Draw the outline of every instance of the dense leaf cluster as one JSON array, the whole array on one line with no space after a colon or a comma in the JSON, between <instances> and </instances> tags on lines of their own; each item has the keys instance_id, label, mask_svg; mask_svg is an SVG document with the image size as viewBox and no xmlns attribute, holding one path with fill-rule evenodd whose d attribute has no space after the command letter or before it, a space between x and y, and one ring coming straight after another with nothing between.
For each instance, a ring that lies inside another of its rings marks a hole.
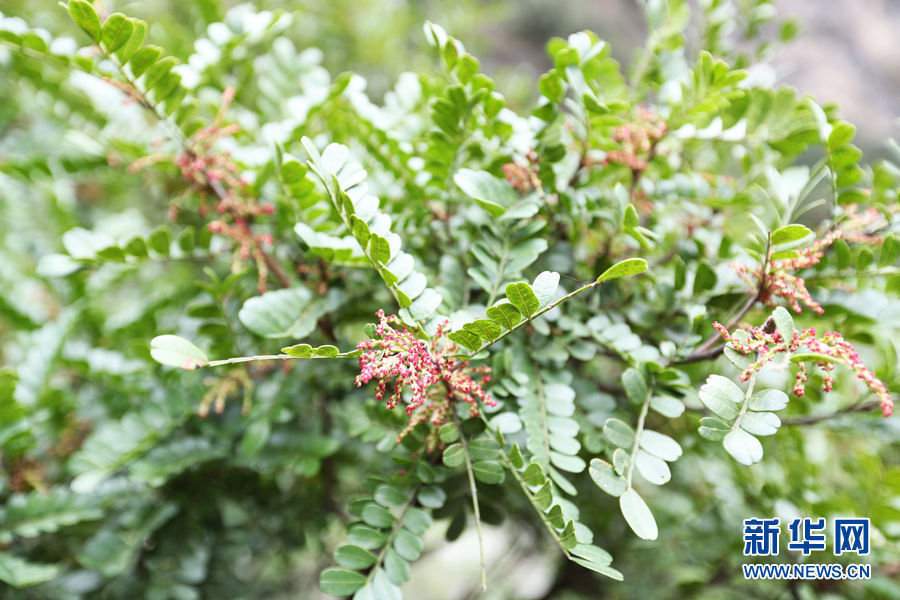
<instances>
[{"instance_id":1,"label":"dense leaf cluster","mask_svg":"<svg viewBox=\"0 0 900 600\"><path fill-rule=\"evenodd\" d=\"M303 14L199 3L201 33L189 39L85 0L70 0L54 13L0 14L0 95L11 100L0 111L0 237L0 333L0 576L11 598L92 598L311 597L317 593L380 600L434 593L439 576L478 589L478 573L416 577L441 542L476 532L466 552L480 557L481 585L497 596L602 597L711 598L759 594L827 597L830 588L813 583L744 581L740 573L740 522L749 516L870 516L874 528L871 582L833 583L845 598L900 597L900 462L897 418L883 419L870 391L900 389L897 348L900 167L888 160L867 164L838 111L776 84L766 65L771 6L762 0L705 2L694 16L684 0L647 0L648 40L626 73L606 43L586 30L547 42L551 69L531 84L534 97L507 99L461 42L430 21L423 27L432 67L402 74L378 102L359 73L329 74L320 51L294 43L306 28ZM476 369L493 401L466 412L449 373L426 390L400 390L400 398L427 397L441 418L386 407L369 387L354 384L366 348L402 381L408 349L379 347L375 312L394 313L421 349L444 332L457 368ZM486 527L504 540L513 561L536 555L550 570L544 590L522 590L489 555ZM853 361L787 348L810 328L836 331L856 348ZM752 335L784 346L776 357L738 347ZM823 311L788 310L786 300L805 290ZM823 383L790 396L794 376ZM700 49L685 42L687 29L699 31Z\"/></svg>"}]
</instances>

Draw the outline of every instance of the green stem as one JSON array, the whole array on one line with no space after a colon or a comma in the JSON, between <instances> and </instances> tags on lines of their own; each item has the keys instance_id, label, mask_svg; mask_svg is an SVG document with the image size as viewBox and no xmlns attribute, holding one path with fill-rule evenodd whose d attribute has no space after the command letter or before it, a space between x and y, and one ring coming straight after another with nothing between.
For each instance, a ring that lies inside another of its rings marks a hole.
<instances>
[{"instance_id":1,"label":"green stem","mask_svg":"<svg viewBox=\"0 0 900 600\"><path fill-rule=\"evenodd\" d=\"M205 367L214 367L228 364L232 364L248 362L274 360L288 360L293 359L300 360L323 359L348 358L353 358L356 356L349 353L346 353L331 357L319 356L299 357L286 354L270 355L262 355L237 357L226 359L210 361L202 364Z\"/></svg>"},{"instance_id":2,"label":"green stem","mask_svg":"<svg viewBox=\"0 0 900 600\"><path fill-rule=\"evenodd\" d=\"M730 431L734 431L739 428L741 422L748 409L750 397L751 397L755 386L756 372L754 372L750 377L748 385L740 412L732 426Z\"/></svg>"},{"instance_id":3,"label":"green stem","mask_svg":"<svg viewBox=\"0 0 900 600\"><path fill-rule=\"evenodd\" d=\"M465 464L472 501L476 532L478 538L481 572L481 585L482 591L486 591L486 567L483 538L481 527L481 520L477 488L467 442L456 408L453 405L451 408L455 424L459 433L461 445L464 451Z\"/></svg>"},{"instance_id":4,"label":"green stem","mask_svg":"<svg viewBox=\"0 0 900 600\"><path fill-rule=\"evenodd\" d=\"M548 531L559 546L566 557L571 560L572 557L569 551L564 545L560 539L555 528L549 520L544 511L535 501L532 493L528 486L524 481L512 462L505 450L501 447L500 452L502 457L509 470L513 475L529 501L541 519Z\"/></svg>"},{"instance_id":5,"label":"green stem","mask_svg":"<svg viewBox=\"0 0 900 600\"><path fill-rule=\"evenodd\" d=\"M406 514L414 502L419 489L422 485L421 481L413 488L408 500L404 504L401 509L399 515L395 519L390 532L387 536L385 542L375 560L367 576L367 584L371 582L372 578L376 572L381 566L389 549L391 548L394 540L401 529L403 520Z\"/></svg>"},{"instance_id":6,"label":"green stem","mask_svg":"<svg viewBox=\"0 0 900 600\"><path fill-rule=\"evenodd\" d=\"M483 344L476 350L468 354L454 355L458 358L468 359L472 358L489 347L535 319L575 296L595 287L602 282L596 281L575 290L553 302L544 308L539 310L529 317L524 319L510 329L505 331L496 338Z\"/></svg>"},{"instance_id":7,"label":"green stem","mask_svg":"<svg viewBox=\"0 0 900 600\"><path fill-rule=\"evenodd\" d=\"M645 422L649 409L650 403L655 386L655 380L648 387L648 391L643 403L635 431L635 437L626 474L626 485L629 490L632 486L633 474L636 463L636 459L639 451L640 440L644 427Z\"/></svg>"}]
</instances>

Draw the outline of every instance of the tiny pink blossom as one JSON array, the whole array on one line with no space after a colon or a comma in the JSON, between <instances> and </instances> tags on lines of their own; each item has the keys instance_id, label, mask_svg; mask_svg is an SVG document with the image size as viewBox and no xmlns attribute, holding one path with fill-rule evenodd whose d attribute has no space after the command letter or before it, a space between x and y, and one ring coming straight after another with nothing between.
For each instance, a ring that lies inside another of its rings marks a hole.
<instances>
[{"instance_id":1,"label":"tiny pink blossom","mask_svg":"<svg viewBox=\"0 0 900 600\"><path fill-rule=\"evenodd\" d=\"M410 390L410 399L405 409L410 418L409 423L398 437L398 442L417 425L427 420L434 425L444 424L450 415L451 401L456 400L467 402L471 416L477 415L479 401L488 406L496 406L496 402L472 379L472 374L487 373L487 367L469 367L468 361L460 361L452 357L459 349L454 343L440 343L449 321L441 322L432 340L426 341L418 338L403 326L395 315L386 316L383 310L376 312L379 322L376 326L376 338L359 342L357 348L363 352L359 359L360 372L356 379L357 387L377 379L375 400L385 401L387 408L392 409L402 402L404 389ZM393 380L393 390L388 395L388 385ZM483 375L482 382L489 380L489 376Z\"/></svg>"},{"instance_id":2,"label":"tiny pink blossom","mask_svg":"<svg viewBox=\"0 0 900 600\"><path fill-rule=\"evenodd\" d=\"M742 340L731 335L724 326L716 322L712 325L734 350L745 355L755 354L757 360L741 373L740 380L745 381L780 354L788 352L793 353L804 347L810 352L829 358L816 363L823 373L823 391L827 392L832 391L834 383L833 374L834 362L850 367L854 372L880 400L880 406L885 418L893 413L893 400L885 384L876 377L874 373L863 364L859 355L852 345L836 332L828 332L818 339L814 328L794 332L791 341L784 340L779 332L766 333L762 328L754 327L749 329L750 337ZM801 397L805 394L808 373L805 363L800 363L799 371L796 376L793 391L796 396Z\"/></svg>"}]
</instances>

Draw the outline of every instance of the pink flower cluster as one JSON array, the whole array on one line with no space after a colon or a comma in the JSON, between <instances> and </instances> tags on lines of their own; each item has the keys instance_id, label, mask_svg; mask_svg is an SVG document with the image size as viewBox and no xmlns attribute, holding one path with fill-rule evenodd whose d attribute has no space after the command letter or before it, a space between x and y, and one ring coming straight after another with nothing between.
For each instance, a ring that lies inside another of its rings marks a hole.
<instances>
[{"instance_id":1,"label":"pink flower cluster","mask_svg":"<svg viewBox=\"0 0 900 600\"><path fill-rule=\"evenodd\" d=\"M823 314L824 310L819 303L815 301L808 290L802 277L789 273L818 264L824 255L824 249L831 245L835 240L843 237L843 230L835 230L816 242L812 246L797 251L798 257L768 261L764 282L764 287L760 293L760 300L767 306L775 306L774 297L784 298L796 313L802 313L801 302L818 314ZM762 276L762 268L751 269L745 265L733 263L730 265L741 279L756 287Z\"/></svg>"},{"instance_id":2,"label":"pink flower cluster","mask_svg":"<svg viewBox=\"0 0 900 600\"><path fill-rule=\"evenodd\" d=\"M395 315L386 316L383 310L376 312L379 322L376 326L376 338L359 342L357 348L363 352L359 359L360 373L356 378L357 387L377 379L376 399L381 402L388 393L388 383L393 380L393 390L386 400L387 408L392 409L403 400L403 393L407 388L411 394L405 412L410 416L409 425L398 435L398 441L420 423L428 421L437 426L444 424L450 415L453 401L462 401L468 404L470 416L478 415L478 401L488 406L497 406L495 402L480 384L490 381L487 367L469 367L468 361L460 361L452 357L458 350L458 345L441 341L449 321L442 322L431 341L421 340L403 326ZM482 373L479 384L471 376Z\"/></svg>"},{"instance_id":3,"label":"pink flower cluster","mask_svg":"<svg viewBox=\"0 0 900 600\"><path fill-rule=\"evenodd\" d=\"M828 392L833 389L834 381L832 373L835 363L850 367L854 372L880 400L880 406L885 418L893 413L893 400L885 384L877 378L874 373L865 366L856 350L836 332L828 332L818 339L814 328L794 332L791 340L786 341L779 332L757 327L749 328L749 337L744 339L731 335L723 325L715 321L713 325L734 350L745 355L755 354L757 360L745 369L739 379L745 381L780 354L797 352L803 346L810 352L822 356L823 360L815 362L822 371L823 379L823 391ZM808 377L806 363L800 363L800 370L795 377L794 394L799 397L804 396Z\"/></svg>"},{"instance_id":4,"label":"pink flower cluster","mask_svg":"<svg viewBox=\"0 0 900 600\"><path fill-rule=\"evenodd\" d=\"M621 150L611 150L606 153L605 164L616 163L625 165L634 171L641 171L647 168L651 153L656 145L667 131L667 125L659 115L648 109L642 108L635 122L624 124L615 128L613 132L613 140L621 144Z\"/></svg>"}]
</instances>

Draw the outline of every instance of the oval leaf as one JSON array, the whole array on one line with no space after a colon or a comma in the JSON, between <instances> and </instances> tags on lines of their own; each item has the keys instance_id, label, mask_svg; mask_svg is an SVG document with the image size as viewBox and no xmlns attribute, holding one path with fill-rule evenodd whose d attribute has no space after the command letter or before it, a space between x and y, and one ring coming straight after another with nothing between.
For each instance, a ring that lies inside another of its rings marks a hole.
<instances>
[{"instance_id":1,"label":"oval leaf","mask_svg":"<svg viewBox=\"0 0 900 600\"><path fill-rule=\"evenodd\" d=\"M191 370L205 365L208 361L206 354L191 342L179 336L171 335L161 335L152 339L150 346L150 353L152 358L161 364Z\"/></svg>"},{"instance_id":2,"label":"oval leaf","mask_svg":"<svg viewBox=\"0 0 900 600\"><path fill-rule=\"evenodd\" d=\"M652 513L643 498L633 489L627 489L619 498L620 509L626 521L636 535L642 539L651 540L657 539L658 535L658 528Z\"/></svg>"},{"instance_id":3,"label":"oval leaf","mask_svg":"<svg viewBox=\"0 0 900 600\"><path fill-rule=\"evenodd\" d=\"M763 456L763 449L761 444L757 438L741 429L735 429L727 434L724 438L723 445L727 452L733 456L740 463L748 466L760 461Z\"/></svg>"},{"instance_id":4,"label":"oval leaf","mask_svg":"<svg viewBox=\"0 0 900 600\"><path fill-rule=\"evenodd\" d=\"M597 282L601 282L609 280L637 274L641 273L647 270L648 266L646 260L639 258L632 258L619 262L611 267L598 277Z\"/></svg>"}]
</instances>

